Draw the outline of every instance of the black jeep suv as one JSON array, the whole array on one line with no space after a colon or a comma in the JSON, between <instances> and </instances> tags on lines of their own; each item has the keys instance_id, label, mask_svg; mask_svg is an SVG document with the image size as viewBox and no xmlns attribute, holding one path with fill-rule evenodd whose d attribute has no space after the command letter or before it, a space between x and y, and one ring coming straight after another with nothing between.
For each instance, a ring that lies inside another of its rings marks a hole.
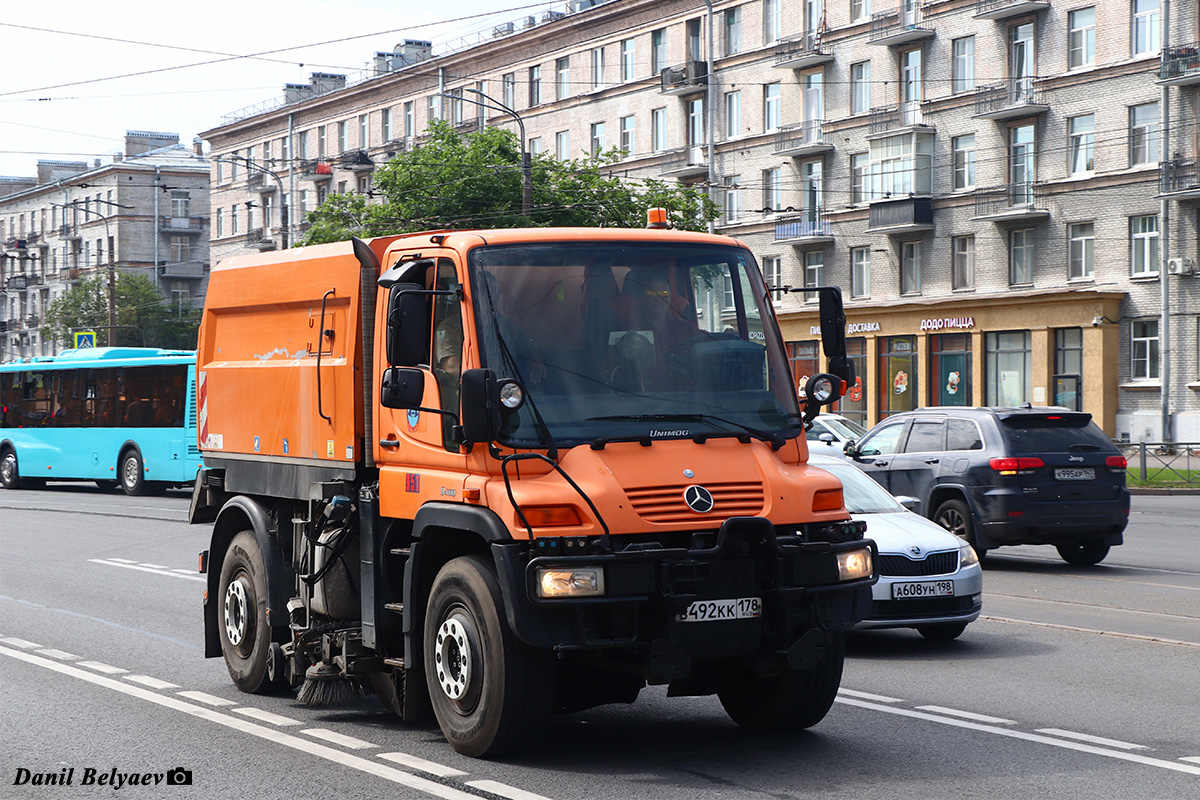
<instances>
[{"instance_id":1,"label":"black jeep suv","mask_svg":"<svg viewBox=\"0 0 1200 800\"><path fill-rule=\"evenodd\" d=\"M861 439L845 446L848 457L895 496L916 499L912 508L969 541L980 556L1002 545L1053 544L1066 562L1083 565L1100 563L1114 545L1122 544L1131 500L1125 484L1126 460L1088 414L1057 407L1025 407L933 407L895 414L877 425Z\"/></svg>"}]
</instances>

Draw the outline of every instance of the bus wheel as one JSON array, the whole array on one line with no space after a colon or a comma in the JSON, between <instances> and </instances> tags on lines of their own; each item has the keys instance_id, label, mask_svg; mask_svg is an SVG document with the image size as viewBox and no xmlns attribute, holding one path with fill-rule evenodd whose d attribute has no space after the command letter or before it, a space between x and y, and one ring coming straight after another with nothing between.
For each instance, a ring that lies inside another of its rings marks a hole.
<instances>
[{"instance_id":1,"label":"bus wheel","mask_svg":"<svg viewBox=\"0 0 1200 800\"><path fill-rule=\"evenodd\" d=\"M17 489L21 488L21 481L19 473L17 457L13 449L5 448L2 454L0 454L0 484L6 489Z\"/></svg>"},{"instance_id":2,"label":"bus wheel","mask_svg":"<svg viewBox=\"0 0 1200 800\"><path fill-rule=\"evenodd\" d=\"M128 449L122 456L120 461L119 476L120 486L128 496L138 496L144 494L147 488L144 476L142 458L136 449Z\"/></svg>"},{"instance_id":3,"label":"bus wheel","mask_svg":"<svg viewBox=\"0 0 1200 800\"><path fill-rule=\"evenodd\" d=\"M223 561L219 579L218 624L220 643L228 671L236 686L244 692L266 694L274 691L275 685L268 678L268 669L271 653L271 631L266 618L265 561L252 531L242 531L232 539Z\"/></svg>"},{"instance_id":4,"label":"bus wheel","mask_svg":"<svg viewBox=\"0 0 1200 800\"><path fill-rule=\"evenodd\" d=\"M507 624L501 590L490 563L478 556L467 556L448 562L437 575L430 596L425 620L423 650L426 679L433 709L443 734L457 752L478 757L493 757L528 746L540 735L550 715L553 696L554 661L551 652L535 649L518 640Z\"/></svg>"}]
</instances>

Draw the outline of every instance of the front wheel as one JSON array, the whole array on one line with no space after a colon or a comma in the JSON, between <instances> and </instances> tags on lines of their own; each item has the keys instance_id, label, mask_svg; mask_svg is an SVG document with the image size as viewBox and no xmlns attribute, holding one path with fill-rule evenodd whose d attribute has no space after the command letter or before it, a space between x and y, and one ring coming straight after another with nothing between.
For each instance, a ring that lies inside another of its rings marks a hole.
<instances>
[{"instance_id":1,"label":"front wheel","mask_svg":"<svg viewBox=\"0 0 1200 800\"><path fill-rule=\"evenodd\" d=\"M956 499L951 499L942 503L934 514L933 521L970 544L975 551L981 562L984 558L987 551L979 546L975 533L975 524L970 509L964 501Z\"/></svg>"},{"instance_id":2,"label":"front wheel","mask_svg":"<svg viewBox=\"0 0 1200 800\"><path fill-rule=\"evenodd\" d=\"M9 449L5 449L2 455L0 455L0 485L5 489L17 489L21 488L21 480L19 472L17 456L13 450Z\"/></svg>"},{"instance_id":3,"label":"front wheel","mask_svg":"<svg viewBox=\"0 0 1200 800\"><path fill-rule=\"evenodd\" d=\"M830 633L830 641L823 659L811 668L798 670L787 668L779 675L768 677L755 676L744 670L731 670L718 692L718 698L731 719L741 727L758 732L780 732L806 729L820 722L832 706L840 684L844 661L844 631Z\"/></svg>"},{"instance_id":4,"label":"front wheel","mask_svg":"<svg viewBox=\"0 0 1200 800\"><path fill-rule=\"evenodd\" d=\"M268 677L268 668L271 658L271 631L266 618L267 602L264 558L252 531L247 530L236 534L230 544L221 567L218 591L218 624L220 643L229 674L239 689L248 693L270 693L285 682L281 680L273 682Z\"/></svg>"},{"instance_id":5,"label":"front wheel","mask_svg":"<svg viewBox=\"0 0 1200 800\"><path fill-rule=\"evenodd\" d=\"M1091 566L1099 563L1106 557L1110 550L1110 545L1097 541L1093 541L1076 544L1063 544L1056 547L1060 557L1069 564L1081 566Z\"/></svg>"},{"instance_id":6,"label":"front wheel","mask_svg":"<svg viewBox=\"0 0 1200 800\"><path fill-rule=\"evenodd\" d=\"M475 757L494 757L530 745L541 733L550 715L553 696L554 663L550 651L537 650L519 641L507 625L501 590L490 563L480 556L466 556L448 562L437 575L431 592L424 627L424 668L432 706L442 732L455 751Z\"/></svg>"},{"instance_id":7,"label":"front wheel","mask_svg":"<svg viewBox=\"0 0 1200 800\"><path fill-rule=\"evenodd\" d=\"M966 629L968 623L946 623L942 624L934 624L917 626L917 630L926 640L941 642L951 641L958 638Z\"/></svg>"},{"instance_id":8,"label":"front wheel","mask_svg":"<svg viewBox=\"0 0 1200 800\"><path fill-rule=\"evenodd\" d=\"M119 479L122 490L129 496L139 496L145 494L147 490L147 483L144 477L143 461L136 449L129 449L121 457L119 468Z\"/></svg>"}]
</instances>

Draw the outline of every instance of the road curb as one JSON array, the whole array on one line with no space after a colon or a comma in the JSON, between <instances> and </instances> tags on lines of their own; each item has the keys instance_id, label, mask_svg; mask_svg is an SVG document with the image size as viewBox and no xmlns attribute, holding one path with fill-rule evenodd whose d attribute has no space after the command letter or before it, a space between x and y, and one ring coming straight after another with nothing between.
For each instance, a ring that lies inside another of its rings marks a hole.
<instances>
[{"instance_id":1,"label":"road curb","mask_svg":"<svg viewBox=\"0 0 1200 800\"><path fill-rule=\"evenodd\" d=\"M1165 495L1169 496L1182 495L1200 495L1200 487L1171 487L1167 488L1145 487L1131 487L1127 489L1131 495L1147 495L1160 496Z\"/></svg>"}]
</instances>

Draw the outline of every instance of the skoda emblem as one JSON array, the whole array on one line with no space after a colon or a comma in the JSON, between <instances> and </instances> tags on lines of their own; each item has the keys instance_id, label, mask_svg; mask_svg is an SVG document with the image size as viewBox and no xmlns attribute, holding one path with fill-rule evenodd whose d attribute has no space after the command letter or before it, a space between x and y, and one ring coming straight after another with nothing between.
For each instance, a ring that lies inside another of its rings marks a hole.
<instances>
[{"instance_id":1,"label":"skoda emblem","mask_svg":"<svg viewBox=\"0 0 1200 800\"><path fill-rule=\"evenodd\" d=\"M713 497L709 491L703 487L697 485L693 485L684 490L684 502L694 511L698 513L706 513L712 510L714 503Z\"/></svg>"},{"instance_id":2,"label":"skoda emblem","mask_svg":"<svg viewBox=\"0 0 1200 800\"><path fill-rule=\"evenodd\" d=\"M911 553L915 556L919 556L921 552L920 547L914 545L909 548Z\"/></svg>"}]
</instances>

